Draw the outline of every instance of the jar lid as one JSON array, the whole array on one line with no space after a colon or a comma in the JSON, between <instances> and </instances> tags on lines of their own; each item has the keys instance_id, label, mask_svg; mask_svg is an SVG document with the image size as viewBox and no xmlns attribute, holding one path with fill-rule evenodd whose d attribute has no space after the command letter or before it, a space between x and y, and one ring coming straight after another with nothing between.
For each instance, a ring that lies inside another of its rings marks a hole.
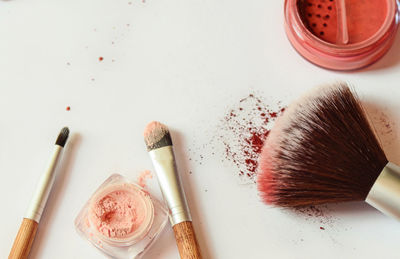
<instances>
[{"instance_id":1,"label":"jar lid","mask_svg":"<svg viewBox=\"0 0 400 259\"><path fill-rule=\"evenodd\" d=\"M346 70L357 69L369 65L373 63L383 56L393 43L394 38L398 25L397 15L399 10L396 0L369 0L365 1L355 0L285 0L285 27L289 39L297 51L304 57L313 63L326 68L338 70Z\"/></svg>"}]
</instances>

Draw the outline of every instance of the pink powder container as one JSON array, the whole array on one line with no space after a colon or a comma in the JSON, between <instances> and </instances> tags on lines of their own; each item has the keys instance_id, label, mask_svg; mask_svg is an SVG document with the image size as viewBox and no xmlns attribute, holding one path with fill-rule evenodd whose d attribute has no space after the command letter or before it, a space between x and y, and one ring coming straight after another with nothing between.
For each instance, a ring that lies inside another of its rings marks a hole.
<instances>
[{"instance_id":1,"label":"pink powder container","mask_svg":"<svg viewBox=\"0 0 400 259\"><path fill-rule=\"evenodd\" d=\"M77 232L105 254L113 258L122 259L140 258L145 253L158 237L168 220L168 211L164 205L152 196L140 186L132 182L120 175L114 174L107 179L95 192L79 213L75 221Z\"/></svg>"},{"instance_id":2,"label":"pink powder container","mask_svg":"<svg viewBox=\"0 0 400 259\"><path fill-rule=\"evenodd\" d=\"M362 68L374 63L384 55L389 49L393 43L398 26L399 19L399 7L396 0L285 0L285 30L290 41L293 46L304 58L313 63L324 68L335 70L353 70Z\"/></svg>"}]
</instances>

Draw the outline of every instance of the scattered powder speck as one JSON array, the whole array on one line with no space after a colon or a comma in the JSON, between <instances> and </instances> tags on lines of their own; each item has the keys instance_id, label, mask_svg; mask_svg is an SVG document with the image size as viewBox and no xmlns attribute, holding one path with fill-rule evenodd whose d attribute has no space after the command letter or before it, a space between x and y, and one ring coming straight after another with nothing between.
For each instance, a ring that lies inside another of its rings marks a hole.
<instances>
[{"instance_id":1,"label":"scattered powder speck","mask_svg":"<svg viewBox=\"0 0 400 259\"><path fill-rule=\"evenodd\" d=\"M325 231L329 227L330 231L324 233L324 238L330 239L334 244L339 244L337 238L337 234L345 230L346 225L342 222L341 218L334 214L336 209L334 205L319 205L317 206L313 206L305 207L290 209L282 209L281 211L288 216L293 220L299 225L307 225L313 228L319 229L321 231ZM298 233L302 235L302 231Z\"/></svg>"},{"instance_id":2,"label":"scattered powder speck","mask_svg":"<svg viewBox=\"0 0 400 259\"><path fill-rule=\"evenodd\" d=\"M66 65L70 66L71 65L70 62L67 62Z\"/></svg>"},{"instance_id":3,"label":"scattered powder speck","mask_svg":"<svg viewBox=\"0 0 400 259\"><path fill-rule=\"evenodd\" d=\"M272 127L273 123L278 116L283 113L285 109L280 102L271 105L266 103L262 98L250 93L248 96L242 99L228 111L222 120L218 136L219 141L224 144L224 160L229 160L237 167L239 176L243 177L251 181L255 182L256 171L258 164L258 158L261 152L264 143Z\"/></svg>"},{"instance_id":4,"label":"scattered powder speck","mask_svg":"<svg viewBox=\"0 0 400 259\"><path fill-rule=\"evenodd\" d=\"M71 109L70 105L69 107L68 105L66 108L66 111L70 111Z\"/></svg>"},{"instance_id":5,"label":"scattered powder speck","mask_svg":"<svg viewBox=\"0 0 400 259\"><path fill-rule=\"evenodd\" d=\"M324 206L310 206L306 207L302 207L296 208L294 210L300 214L302 214L306 216L319 217L324 217L326 213L326 207Z\"/></svg>"},{"instance_id":6,"label":"scattered powder speck","mask_svg":"<svg viewBox=\"0 0 400 259\"><path fill-rule=\"evenodd\" d=\"M385 142L384 145L394 141L397 137L396 130L396 124L390 112L387 108L380 107L374 106L376 105L365 103L364 107L368 116L367 116L381 141Z\"/></svg>"},{"instance_id":7,"label":"scattered powder speck","mask_svg":"<svg viewBox=\"0 0 400 259\"><path fill-rule=\"evenodd\" d=\"M396 137L396 135L394 129L396 127L395 123L385 112L381 111L376 115L379 115L375 118L378 122L378 127L377 125L378 130L378 134L382 136L392 136Z\"/></svg>"},{"instance_id":8,"label":"scattered powder speck","mask_svg":"<svg viewBox=\"0 0 400 259\"><path fill-rule=\"evenodd\" d=\"M363 103L365 109L368 116L367 116L384 150L387 155L389 160L395 163L400 163L400 146L398 141L400 133L400 129L396 122L396 115L389 109L385 107L379 106L373 103Z\"/></svg>"},{"instance_id":9,"label":"scattered powder speck","mask_svg":"<svg viewBox=\"0 0 400 259\"><path fill-rule=\"evenodd\" d=\"M337 217L333 216L332 211L332 209L328 206L330 205L319 205L317 206L311 206L288 209L286 211L291 214L295 214L296 217L300 217L304 220L313 222L317 224L323 224L331 226L329 227L334 227L339 219Z\"/></svg>"},{"instance_id":10,"label":"scattered powder speck","mask_svg":"<svg viewBox=\"0 0 400 259\"><path fill-rule=\"evenodd\" d=\"M141 172L137 179L137 181L138 185L144 188L146 185L147 179L152 179L152 175L150 170L146 170L142 172Z\"/></svg>"},{"instance_id":11,"label":"scattered powder speck","mask_svg":"<svg viewBox=\"0 0 400 259\"><path fill-rule=\"evenodd\" d=\"M104 58L103 57L99 57L99 60L100 62L104 60Z\"/></svg>"}]
</instances>

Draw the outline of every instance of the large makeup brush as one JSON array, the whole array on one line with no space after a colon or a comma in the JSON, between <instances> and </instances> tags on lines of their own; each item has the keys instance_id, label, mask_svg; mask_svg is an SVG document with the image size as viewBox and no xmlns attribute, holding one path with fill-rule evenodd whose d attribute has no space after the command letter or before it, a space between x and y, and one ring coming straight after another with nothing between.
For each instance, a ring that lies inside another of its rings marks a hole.
<instances>
[{"instance_id":1,"label":"large makeup brush","mask_svg":"<svg viewBox=\"0 0 400 259\"><path fill-rule=\"evenodd\" d=\"M65 145L69 135L69 129L65 126L59 134L55 144L54 150L51 157L46 171L42 174L35 192L33 196L27 212L22 222L18 233L14 241L14 243L8 258L11 259L24 259L28 257L40 220L55 179L55 170L60 158L61 151Z\"/></svg>"},{"instance_id":2,"label":"large makeup brush","mask_svg":"<svg viewBox=\"0 0 400 259\"><path fill-rule=\"evenodd\" d=\"M400 167L388 161L367 119L359 99L355 96L346 84L339 84L318 89L289 106L283 115L278 119L267 140L260 156L257 183L262 199L269 204L286 207L294 207L350 201L364 201L386 214L400 219Z\"/></svg>"},{"instance_id":3,"label":"large makeup brush","mask_svg":"<svg viewBox=\"0 0 400 259\"><path fill-rule=\"evenodd\" d=\"M170 221L173 228L179 252L182 259L200 259L201 257L200 251L193 227L189 209L186 200L183 188L176 166L171 137L168 128L164 125L158 122L153 121L147 125L144 133L144 137L147 148L154 166L160 187L164 198L168 206L170 213Z\"/></svg>"}]
</instances>

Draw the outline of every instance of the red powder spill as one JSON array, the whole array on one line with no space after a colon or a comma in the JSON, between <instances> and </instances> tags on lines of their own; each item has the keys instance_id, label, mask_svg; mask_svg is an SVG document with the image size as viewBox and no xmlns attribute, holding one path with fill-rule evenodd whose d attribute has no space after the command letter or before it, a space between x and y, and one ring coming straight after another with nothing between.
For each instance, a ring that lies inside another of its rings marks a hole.
<instances>
[{"instance_id":1,"label":"red powder spill","mask_svg":"<svg viewBox=\"0 0 400 259\"><path fill-rule=\"evenodd\" d=\"M396 160L392 162L398 162L397 158L398 150L396 143L398 143L398 127L396 124L395 118L391 112L387 108L383 107L379 107L372 103L363 103L365 109L368 116L367 116L374 128L379 139L382 145L384 150L389 154L390 154L389 159Z\"/></svg>"},{"instance_id":2,"label":"red powder spill","mask_svg":"<svg viewBox=\"0 0 400 259\"><path fill-rule=\"evenodd\" d=\"M66 111L70 111L71 107L70 109L70 106L67 106L66 109Z\"/></svg>"},{"instance_id":3,"label":"red powder spill","mask_svg":"<svg viewBox=\"0 0 400 259\"><path fill-rule=\"evenodd\" d=\"M306 216L315 217L323 217L325 216L325 212L326 207L316 206L309 206L307 207L303 207L295 208L295 211Z\"/></svg>"},{"instance_id":4,"label":"red powder spill","mask_svg":"<svg viewBox=\"0 0 400 259\"><path fill-rule=\"evenodd\" d=\"M151 179L152 177L151 171L150 170L146 170L144 171L138 176L137 181L138 185L144 188L146 185L146 183L147 179Z\"/></svg>"},{"instance_id":5,"label":"red powder spill","mask_svg":"<svg viewBox=\"0 0 400 259\"><path fill-rule=\"evenodd\" d=\"M279 103L273 106L265 104L260 97L255 96L255 94L249 94L247 97L240 100L238 105L230 110L222 121L221 132L218 137L224 145L225 151L225 159L233 162L239 170L239 176L245 177L251 181L255 181L255 177L258 164L258 158L261 152L264 142L267 138L274 121L284 110Z\"/></svg>"},{"instance_id":6,"label":"red powder spill","mask_svg":"<svg viewBox=\"0 0 400 259\"><path fill-rule=\"evenodd\" d=\"M325 228L321 226L320 228L321 230L325 230Z\"/></svg>"},{"instance_id":7,"label":"red powder spill","mask_svg":"<svg viewBox=\"0 0 400 259\"><path fill-rule=\"evenodd\" d=\"M394 129L395 124L389 117L389 116L382 111L380 111L377 119L375 120L378 120L378 130L381 135L389 135L393 133L394 132L393 127Z\"/></svg>"},{"instance_id":8,"label":"red powder spill","mask_svg":"<svg viewBox=\"0 0 400 259\"><path fill-rule=\"evenodd\" d=\"M335 222L339 219L332 215L331 210L328 205L319 205L317 206L311 206L294 208L289 210L290 211L294 212L296 215L301 217L305 219L305 220L309 220L313 221L318 224L324 224L333 227L335 226Z\"/></svg>"},{"instance_id":9,"label":"red powder spill","mask_svg":"<svg viewBox=\"0 0 400 259\"><path fill-rule=\"evenodd\" d=\"M103 57L99 57L99 61L103 61L104 58Z\"/></svg>"}]
</instances>

